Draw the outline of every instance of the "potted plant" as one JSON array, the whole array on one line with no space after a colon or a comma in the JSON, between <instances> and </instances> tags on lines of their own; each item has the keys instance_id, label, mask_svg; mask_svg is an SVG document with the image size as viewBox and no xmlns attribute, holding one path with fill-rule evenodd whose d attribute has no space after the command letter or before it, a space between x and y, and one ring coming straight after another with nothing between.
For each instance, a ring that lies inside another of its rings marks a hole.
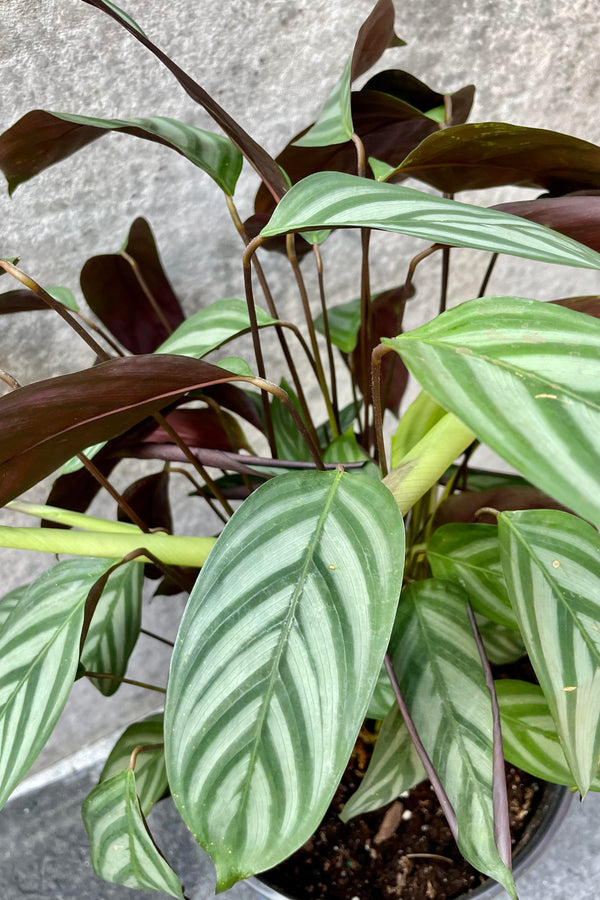
<instances>
[{"instance_id":1,"label":"potted plant","mask_svg":"<svg viewBox=\"0 0 600 900\"><path fill-rule=\"evenodd\" d=\"M515 896L503 758L536 776L586 792L599 787L600 718L598 620L600 498L595 433L600 421L600 329L596 296L551 302L485 295L445 310L450 247L470 247L568 266L599 269L600 149L567 135L497 123L466 124L474 89L442 95L401 70L384 71L353 94L351 83L399 41L390 0L377 0L321 116L275 160L149 38L134 20L108 0L83 0L108 15L151 51L219 124L224 137L165 118L109 120L35 110L0 136L0 163L11 189L113 129L167 145L194 163L218 183L243 243L244 300L220 299L186 319L163 271L148 223L136 219L122 251L87 261L81 286L100 327L81 316L68 293L43 288L11 259L0 263L22 286L1 296L4 313L47 306L67 320L97 357L89 368L21 387L12 373L0 372L11 390L0 399L0 502L44 519L40 528L1 527L1 545L69 556L1 601L0 792L3 803L26 773L50 734L75 679L86 676L107 696L127 680L127 661L140 629L142 576L159 580L157 592L191 591L172 655L164 715L132 724L118 742L83 809L95 871L106 879L183 898L181 883L153 843L144 818L168 789L187 827L216 862L218 891L280 862L311 837L336 790L364 721L369 718L375 748L361 787L344 807L344 819L380 807L428 776L464 858ZM372 298L369 273L369 234L377 229L427 240L403 282ZM331 302L322 274L329 232L346 227L360 231L362 270L358 300ZM226 523L218 537L173 534L168 481L183 466L193 486L193 504L210 504ZM404 333L403 313L428 257L443 257L440 315ZM298 323L282 321L258 252L264 248L285 253L298 291ZM461 203L450 197L464 189L516 183L537 186L550 196L494 209ZM253 215L243 222L232 198L245 157L261 178ZM125 457L156 461L156 468L119 492L111 481L112 470ZM473 466L472 451L480 441L493 449L521 474L488 474ZM399 410L410 372L423 388L403 413L387 448L382 419ZM527 653L535 679L494 679L491 664L508 664ZM100 487L111 492L120 513L115 521L89 516L86 510ZM314 316L301 265L302 258L316 266L322 311ZM43 508L18 499L27 489L54 474L54 484ZM263 354L263 335L275 331L286 364L284 372ZM250 332L253 357L223 357L222 346ZM402 186L409 175L446 196Z\"/></svg>"}]
</instances>

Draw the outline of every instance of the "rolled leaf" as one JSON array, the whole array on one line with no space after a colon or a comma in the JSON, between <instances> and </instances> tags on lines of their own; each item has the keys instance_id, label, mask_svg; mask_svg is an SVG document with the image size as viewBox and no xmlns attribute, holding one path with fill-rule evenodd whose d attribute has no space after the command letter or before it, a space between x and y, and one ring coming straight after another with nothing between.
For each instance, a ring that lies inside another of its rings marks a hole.
<instances>
[{"instance_id":1,"label":"rolled leaf","mask_svg":"<svg viewBox=\"0 0 600 900\"><path fill-rule=\"evenodd\" d=\"M227 195L233 195L242 166L242 156L228 139L174 119L159 116L128 119L105 119L37 109L26 114L0 137L0 166L8 182L9 194L13 193L17 186L64 159L111 131L122 132L170 147L207 173Z\"/></svg>"},{"instance_id":2,"label":"rolled leaf","mask_svg":"<svg viewBox=\"0 0 600 900\"><path fill-rule=\"evenodd\" d=\"M380 483L360 475L315 471L278 476L253 493L228 523L195 586L182 621L171 666L165 714L166 765L173 798L190 831L216 862L219 891L252 873L275 865L308 839L329 804L347 762L379 674L392 627L402 575L403 535L402 519L391 496Z\"/></svg>"},{"instance_id":3,"label":"rolled leaf","mask_svg":"<svg viewBox=\"0 0 600 900\"><path fill-rule=\"evenodd\" d=\"M153 235L147 220L138 217L132 224L124 247L116 253L104 254L90 258L83 267L80 278L82 291L90 308L122 345L135 354L151 353L184 321L183 311L163 269Z\"/></svg>"},{"instance_id":4,"label":"rolled leaf","mask_svg":"<svg viewBox=\"0 0 600 900\"><path fill-rule=\"evenodd\" d=\"M261 233L264 237L288 232L343 227L366 227L419 237L432 242L504 253L542 261L593 269L600 269L600 254L556 232L524 219L496 211L454 201L397 185L371 181L342 173L322 172L310 176L291 188L274 212L270 221Z\"/></svg>"},{"instance_id":5,"label":"rolled leaf","mask_svg":"<svg viewBox=\"0 0 600 900\"><path fill-rule=\"evenodd\" d=\"M600 617L600 538L597 531L581 519L562 512L534 510L502 513L499 517L499 534L502 564L511 601L519 620L520 630L537 677L548 703L567 761L579 790L584 795L597 773L600 750L600 640L598 628Z\"/></svg>"},{"instance_id":6,"label":"rolled leaf","mask_svg":"<svg viewBox=\"0 0 600 900\"><path fill-rule=\"evenodd\" d=\"M467 595L457 586L445 580L431 579L405 587L398 609L392 651L393 664L404 697L420 737L449 798L457 818L459 850L472 865L499 881L514 899L516 892L511 873L501 859L494 840L494 821L492 799L492 761L493 731L490 698L467 612Z\"/></svg>"},{"instance_id":7,"label":"rolled leaf","mask_svg":"<svg viewBox=\"0 0 600 900\"><path fill-rule=\"evenodd\" d=\"M439 404L450 411L532 483L583 517L600 524L600 491L597 447L591 436L600 429L600 321L554 304L515 298L485 298L465 303L417 330L385 342L400 352L412 373Z\"/></svg>"},{"instance_id":8,"label":"rolled leaf","mask_svg":"<svg viewBox=\"0 0 600 900\"><path fill-rule=\"evenodd\" d=\"M101 783L86 798L82 807L82 816L90 841L92 864L95 873L104 880L140 890L160 891L172 897L184 899L180 881L161 855L146 826L136 793L135 774L130 768Z\"/></svg>"},{"instance_id":9,"label":"rolled leaf","mask_svg":"<svg viewBox=\"0 0 600 900\"><path fill-rule=\"evenodd\" d=\"M132 753L137 747L149 747L163 743L163 714L155 714L129 726L119 738L108 757L100 775L99 782L106 781L121 773L129 767ZM164 750L159 748L138 753L135 765L135 785L143 816L147 816L157 801L161 799L168 787L164 755Z\"/></svg>"},{"instance_id":10,"label":"rolled leaf","mask_svg":"<svg viewBox=\"0 0 600 900\"><path fill-rule=\"evenodd\" d=\"M114 359L89 369L31 384L0 398L0 506L12 499L54 471L68 459L91 444L113 438L190 391L209 385L231 381L235 376L205 362L176 356L153 355Z\"/></svg>"},{"instance_id":11,"label":"rolled leaf","mask_svg":"<svg viewBox=\"0 0 600 900\"><path fill-rule=\"evenodd\" d=\"M126 673L129 658L136 644L141 625L141 616L143 567L134 562L130 562L114 571L110 576L95 610L89 630L82 650L81 661L86 670L123 677ZM120 687L120 682L109 679L96 679L89 679L104 696L111 696Z\"/></svg>"},{"instance_id":12,"label":"rolled leaf","mask_svg":"<svg viewBox=\"0 0 600 900\"><path fill-rule=\"evenodd\" d=\"M61 561L32 583L6 620L0 635L0 807L4 804L12 791L28 771L49 737L69 695L76 674L79 656L79 644L86 597L92 586L111 565L108 560L86 560Z\"/></svg>"}]
</instances>

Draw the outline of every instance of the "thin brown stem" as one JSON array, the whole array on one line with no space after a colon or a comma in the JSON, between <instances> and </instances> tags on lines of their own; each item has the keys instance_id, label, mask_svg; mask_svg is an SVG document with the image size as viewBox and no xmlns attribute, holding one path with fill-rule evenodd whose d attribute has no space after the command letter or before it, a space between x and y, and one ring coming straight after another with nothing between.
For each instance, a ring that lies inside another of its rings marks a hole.
<instances>
[{"instance_id":1,"label":"thin brown stem","mask_svg":"<svg viewBox=\"0 0 600 900\"><path fill-rule=\"evenodd\" d=\"M205 495L203 486L186 470L178 467L171 466L168 471L183 475L190 481L200 496L204 498L214 513L225 525L228 521L228 517L224 516L215 504L212 498ZM192 450L196 459L197 457L197 453L193 450Z\"/></svg>"},{"instance_id":2,"label":"thin brown stem","mask_svg":"<svg viewBox=\"0 0 600 900\"><path fill-rule=\"evenodd\" d=\"M17 379L9 373L2 369L0 369L0 380L4 381L10 388L14 390L19 388L21 386Z\"/></svg>"},{"instance_id":3,"label":"thin brown stem","mask_svg":"<svg viewBox=\"0 0 600 900\"><path fill-rule=\"evenodd\" d=\"M281 328L286 324L282 322L274 327L291 376L302 412L308 427L316 441L316 430L314 426L300 377L284 333ZM260 262L257 256L253 253L252 262L270 314L276 319L280 319L273 297ZM226 195L227 206L233 222L246 247L250 242L232 198ZM311 365L314 367L314 361L307 350ZM307 345L303 340L303 346L307 349Z\"/></svg>"},{"instance_id":4,"label":"thin brown stem","mask_svg":"<svg viewBox=\"0 0 600 900\"><path fill-rule=\"evenodd\" d=\"M340 433L339 406L338 400L337 385L333 347L331 339L324 281L323 262L318 244L313 244L313 251L316 265L323 322L324 331L327 347L331 386L331 396L338 433Z\"/></svg>"},{"instance_id":5,"label":"thin brown stem","mask_svg":"<svg viewBox=\"0 0 600 900\"><path fill-rule=\"evenodd\" d=\"M171 647L175 647L175 643L155 633L144 628L140 628L140 633Z\"/></svg>"},{"instance_id":6,"label":"thin brown stem","mask_svg":"<svg viewBox=\"0 0 600 900\"><path fill-rule=\"evenodd\" d=\"M383 432L383 416L381 386L381 365L383 357L393 348L379 344L373 351L371 357L371 386L373 405L373 422L375 433L378 461L382 474L384 478L388 473Z\"/></svg>"},{"instance_id":7,"label":"thin brown stem","mask_svg":"<svg viewBox=\"0 0 600 900\"><path fill-rule=\"evenodd\" d=\"M121 683L141 687L145 689L166 694L166 689L164 688L147 683L107 673L100 673L87 670L83 672L83 676L91 678L102 679L117 681Z\"/></svg>"},{"instance_id":8,"label":"thin brown stem","mask_svg":"<svg viewBox=\"0 0 600 900\"><path fill-rule=\"evenodd\" d=\"M135 768L137 762L137 758L140 753L154 751L164 749L164 742L147 745L142 745L135 747L131 754L128 768L133 771Z\"/></svg>"},{"instance_id":9,"label":"thin brown stem","mask_svg":"<svg viewBox=\"0 0 600 900\"><path fill-rule=\"evenodd\" d=\"M367 159L364 145L360 137L354 132L350 137L355 146L357 157L357 172L358 176L364 178L366 175L367 163Z\"/></svg>"},{"instance_id":10,"label":"thin brown stem","mask_svg":"<svg viewBox=\"0 0 600 900\"><path fill-rule=\"evenodd\" d=\"M122 357L126 355L123 351L108 333L98 326L79 310L73 312L88 328L100 335L105 342L114 350L117 355Z\"/></svg>"},{"instance_id":11,"label":"thin brown stem","mask_svg":"<svg viewBox=\"0 0 600 900\"><path fill-rule=\"evenodd\" d=\"M234 511L214 481L208 474L186 443L177 433L164 416L160 413L154 413L153 416L159 425L168 434L183 453L185 457L200 475L205 482L207 486L221 505L227 515L232 516Z\"/></svg>"},{"instance_id":12,"label":"thin brown stem","mask_svg":"<svg viewBox=\"0 0 600 900\"><path fill-rule=\"evenodd\" d=\"M496 264L499 254L497 253L493 253L490 260L488 265L482 282L478 294L478 298L483 297L487 289L488 284Z\"/></svg>"},{"instance_id":13,"label":"thin brown stem","mask_svg":"<svg viewBox=\"0 0 600 900\"><path fill-rule=\"evenodd\" d=\"M322 361L315 330L310 310L309 302L305 284L300 268L295 250L295 234L288 234L286 238L287 254L297 283L311 345L312 352L317 369L317 378L326 407L332 432L336 435L337 429L336 422L331 399L323 368Z\"/></svg>"},{"instance_id":14,"label":"thin brown stem","mask_svg":"<svg viewBox=\"0 0 600 900\"><path fill-rule=\"evenodd\" d=\"M288 411L294 420L299 430L302 435L314 461L318 469L323 470L324 466L321 456L319 446L313 440L305 424L285 390L270 382L255 378L248 377L243 379L265 391L269 392L278 398Z\"/></svg>"},{"instance_id":15,"label":"thin brown stem","mask_svg":"<svg viewBox=\"0 0 600 900\"><path fill-rule=\"evenodd\" d=\"M265 368L256 315L253 291L251 261L257 249L264 241L259 235L258 237L249 242L243 255L243 268L246 299L258 372L260 378L266 380ZM261 394L267 437L272 456L277 458L277 450L268 395L263 390Z\"/></svg>"},{"instance_id":16,"label":"thin brown stem","mask_svg":"<svg viewBox=\"0 0 600 900\"><path fill-rule=\"evenodd\" d=\"M18 281L42 299L45 303L62 317L72 329L76 332L101 360L105 361L111 359L110 355L90 336L73 315L63 304L57 301L35 281L28 275L6 260L0 259L0 267L10 274Z\"/></svg>"},{"instance_id":17,"label":"thin brown stem","mask_svg":"<svg viewBox=\"0 0 600 900\"><path fill-rule=\"evenodd\" d=\"M132 522L145 533L149 533L149 528L125 499L108 480L89 458L82 453L77 453L77 457L82 464L92 476L110 495L115 500L119 507Z\"/></svg>"},{"instance_id":18,"label":"thin brown stem","mask_svg":"<svg viewBox=\"0 0 600 900\"><path fill-rule=\"evenodd\" d=\"M372 403L369 374L370 353L372 344L372 317L370 287L369 246L371 233L369 229L361 229L362 262L361 267L361 344L360 351L364 398L364 417L363 434L366 447L370 449L370 411Z\"/></svg>"},{"instance_id":19,"label":"thin brown stem","mask_svg":"<svg viewBox=\"0 0 600 900\"><path fill-rule=\"evenodd\" d=\"M439 314L441 314L446 311L447 305L450 264L450 247L444 246L442 250L442 262L441 285L440 295Z\"/></svg>"},{"instance_id":20,"label":"thin brown stem","mask_svg":"<svg viewBox=\"0 0 600 900\"><path fill-rule=\"evenodd\" d=\"M407 275L405 281L405 289L409 289L412 284L415 271L420 262L421 262L443 247L441 244L433 244L433 245L413 257L409 264Z\"/></svg>"},{"instance_id":21,"label":"thin brown stem","mask_svg":"<svg viewBox=\"0 0 600 900\"><path fill-rule=\"evenodd\" d=\"M168 335L172 334L174 329L171 326L150 289L144 277L136 260L129 254L122 249L121 255L130 266L141 289L148 301L153 311L165 329Z\"/></svg>"}]
</instances>

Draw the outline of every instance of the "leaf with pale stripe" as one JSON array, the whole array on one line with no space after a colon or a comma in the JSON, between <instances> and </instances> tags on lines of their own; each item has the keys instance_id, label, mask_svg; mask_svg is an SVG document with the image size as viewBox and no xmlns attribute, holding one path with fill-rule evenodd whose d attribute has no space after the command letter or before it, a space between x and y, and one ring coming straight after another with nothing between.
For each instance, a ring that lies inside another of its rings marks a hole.
<instances>
[{"instance_id":1,"label":"leaf with pale stripe","mask_svg":"<svg viewBox=\"0 0 600 900\"><path fill-rule=\"evenodd\" d=\"M511 600L520 624L520 630L537 677L549 705L566 758L580 793L585 794L597 772L600 744L600 537L589 524L564 512L548 510L504 512L499 517L499 534L502 563Z\"/></svg>"},{"instance_id":2,"label":"leaf with pale stripe","mask_svg":"<svg viewBox=\"0 0 600 900\"><path fill-rule=\"evenodd\" d=\"M143 568L138 562L132 561L118 568L110 575L94 613L81 656L81 662L88 671L106 673L121 677L125 675L129 659L139 635L141 623ZM91 678L90 680L103 695L108 696L113 695L120 685L119 681Z\"/></svg>"},{"instance_id":3,"label":"leaf with pale stripe","mask_svg":"<svg viewBox=\"0 0 600 900\"><path fill-rule=\"evenodd\" d=\"M99 778L100 782L105 781L121 773L129 767L132 752L138 747L155 745L163 742L163 716L161 712L129 726L121 735L107 759ZM164 749L146 750L138 754L135 766L135 785L143 815L147 816L154 805L164 794L168 786L164 756Z\"/></svg>"},{"instance_id":4,"label":"leaf with pale stripe","mask_svg":"<svg viewBox=\"0 0 600 900\"><path fill-rule=\"evenodd\" d=\"M493 727L490 697L467 611L467 595L459 586L441 579L430 579L405 587L398 607L392 651L393 665L404 697L420 737L454 809L458 824L458 845L462 854L472 865L500 882L512 897L516 897L512 875L501 859L495 843L492 793L493 751Z\"/></svg>"},{"instance_id":5,"label":"leaf with pale stripe","mask_svg":"<svg viewBox=\"0 0 600 900\"><path fill-rule=\"evenodd\" d=\"M539 685L511 679L498 679L495 684L500 709L504 754L508 761L534 776L573 788L575 780L570 770L560 743L547 701ZM600 772L590 786L590 790L600 791Z\"/></svg>"},{"instance_id":6,"label":"leaf with pale stripe","mask_svg":"<svg viewBox=\"0 0 600 900\"><path fill-rule=\"evenodd\" d=\"M25 585L14 589L3 596L0 600L0 627L3 627L9 616L25 595L30 585Z\"/></svg>"},{"instance_id":7,"label":"leaf with pale stripe","mask_svg":"<svg viewBox=\"0 0 600 900\"><path fill-rule=\"evenodd\" d=\"M133 770L126 770L99 784L86 798L82 806L82 816L90 841L92 864L95 873L104 880L140 890L159 891L176 898L184 898L180 881L162 856L145 825L136 792L135 777Z\"/></svg>"},{"instance_id":8,"label":"leaf with pale stripe","mask_svg":"<svg viewBox=\"0 0 600 900\"><path fill-rule=\"evenodd\" d=\"M85 601L91 587L111 565L113 561L84 559L60 562L33 582L6 621L0 635L0 806L4 804L11 792L28 770L45 744L65 704L76 674Z\"/></svg>"},{"instance_id":9,"label":"leaf with pale stripe","mask_svg":"<svg viewBox=\"0 0 600 900\"><path fill-rule=\"evenodd\" d=\"M188 318L157 348L156 353L182 355L199 358L250 330L250 323L247 305L244 301L234 298L216 301ZM276 324L278 322L257 306L256 313L258 326L263 327Z\"/></svg>"},{"instance_id":10,"label":"leaf with pale stripe","mask_svg":"<svg viewBox=\"0 0 600 900\"><path fill-rule=\"evenodd\" d=\"M434 576L450 580L460 585L468 594L474 610L491 620L514 629L518 627L514 612L511 607L501 566L497 527L490 525L452 523L440 527L433 533L427 548L427 557Z\"/></svg>"},{"instance_id":11,"label":"leaf with pale stripe","mask_svg":"<svg viewBox=\"0 0 600 900\"><path fill-rule=\"evenodd\" d=\"M394 800L404 791L409 790L426 777L424 769L398 707L394 705L389 711L382 724L368 768L359 787L344 806L340 818L345 822L356 816L378 809Z\"/></svg>"},{"instance_id":12,"label":"leaf with pale stripe","mask_svg":"<svg viewBox=\"0 0 600 900\"><path fill-rule=\"evenodd\" d=\"M404 234L443 244L498 252L547 262L594 269L600 269L600 254L559 233L537 223L494 210L458 202L399 185L378 182L343 173L321 172L306 177L291 188L277 206L269 222L260 232L265 237L310 229L354 227L364 227Z\"/></svg>"},{"instance_id":13,"label":"leaf with pale stripe","mask_svg":"<svg viewBox=\"0 0 600 900\"><path fill-rule=\"evenodd\" d=\"M477 299L461 305L416 330L384 342L396 350L426 391L536 486L591 521L600 524L600 481L597 443L592 437L600 432L600 320L556 305L514 297Z\"/></svg>"},{"instance_id":14,"label":"leaf with pale stripe","mask_svg":"<svg viewBox=\"0 0 600 900\"><path fill-rule=\"evenodd\" d=\"M515 662L526 655L526 648L519 632L513 628L508 628L494 621L490 621L485 617L475 614L476 623L483 641L487 658L492 665L505 665Z\"/></svg>"},{"instance_id":15,"label":"leaf with pale stripe","mask_svg":"<svg viewBox=\"0 0 600 900\"><path fill-rule=\"evenodd\" d=\"M378 720L384 719L395 701L393 691L385 667L381 668L376 685L369 703L366 718Z\"/></svg>"},{"instance_id":16,"label":"leaf with pale stripe","mask_svg":"<svg viewBox=\"0 0 600 900\"><path fill-rule=\"evenodd\" d=\"M217 864L218 891L255 872L275 865L305 842L321 820L342 775L375 687L391 632L401 583L404 552L403 522L392 496L379 481L339 471L283 474L262 486L243 503L224 529L196 583L181 623L172 662L165 709L165 749L171 794L187 826Z\"/></svg>"}]
</instances>

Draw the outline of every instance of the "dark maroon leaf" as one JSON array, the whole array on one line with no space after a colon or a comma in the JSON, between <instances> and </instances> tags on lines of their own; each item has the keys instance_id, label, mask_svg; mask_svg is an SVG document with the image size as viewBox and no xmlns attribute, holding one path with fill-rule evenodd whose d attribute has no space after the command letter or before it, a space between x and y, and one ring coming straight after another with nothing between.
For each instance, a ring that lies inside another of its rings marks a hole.
<instances>
[{"instance_id":1,"label":"dark maroon leaf","mask_svg":"<svg viewBox=\"0 0 600 900\"><path fill-rule=\"evenodd\" d=\"M208 385L235 380L236 376L206 362L181 356L153 355L115 359L86 370L38 382L18 389L0 398L0 505L3 505L54 471L67 460L90 445L108 440L124 432L153 413L164 408L187 393Z\"/></svg>"},{"instance_id":2,"label":"dark maroon leaf","mask_svg":"<svg viewBox=\"0 0 600 900\"><path fill-rule=\"evenodd\" d=\"M239 124L196 82L149 39L126 20L113 8L101 0L82 0L90 5L102 11L114 19L159 59L169 70L192 99L203 107L218 124L257 172L277 202L286 193L288 186L278 166L269 154L249 136Z\"/></svg>"},{"instance_id":3,"label":"dark maroon leaf","mask_svg":"<svg viewBox=\"0 0 600 900\"><path fill-rule=\"evenodd\" d=\"M396 36L394 31L395 9L392 0L378 0L377 4L360 28L354 47L351 66L351 81L353 81L372 67L379 59L386 49L393 47L404 46L406 42Z\"/></svg>"},{"instance_id":4,"label":"dark maroon leaf","mask_svg":"<svg viewBox=\"0 0 600 900\"><path fill-rule=\"evenodd\" d=\"M123 493L124 498L144 523L151 529L160 529L168 532L172 532L172 519L169 501L169 472L164 470L143 477L130 485ZM131 521L120 508L117 514L119 521Z\"/></svg>"},{"instance_id":5,"label":"dark maroon leaf","mask_svg":"<svg viewBox=\"0 0 600 900\"><path fill-rule=\"evenodd\" d=\"M91 309L118 340L133 353L141 354L153 352L184 320L183 312L162 267L153 235L148 222L142 218L137 218L132 224L125 247L117 253L95 256L88 260L83 267L80 278L82 291Z\"/></svg>"},{"instance_id":6,"label":"dark maroon leaf","mask_svg":"<svg viewBox=\"0 0 600 900\"><path fill-rule=\"evenodd\" d=\"M381 293L372 302L372 338L370 352L379 344L382 337L393 337L401 333L401 323L404 302L415 292L412 287L408 296L404 287L399 287ZM400 403L406 389L408 378L408 370L398 355L389 353L382 360L381 377L382 406L397 414ZM370 366L365 378L362 365L361 352L362 329L359 329L357 346L352 355L352 365L356 381L363 395L370 390Z\"/></svg>"},{"instance_id":7,"label":"dark maroon leaf","mask_svg":"<svg viewBox=\"0 0 600 900\"><path fill-rule=\"evenodd\" d=\"M438 130L438 124L407 103L384 93L364 90L352 93L351 100L354 129L364 143L366 154L390 165L396 165L427 136ZM323 147L298 147L293 144L306 130L297 135L275 159L294 183L317 171L340 171L356 175L357 167L356 148L352 142ZM270 215L276 204L262 185L257 192L254 212ZM272 242L268 241L264 246L269 247Z\"/></svg>"},{"instance_id":8,"label":"dark maroon leaf","mask_svg":"<svg viewBox=\"0 0 600 900\"><path fill-rule=\"evenodd\" d=\"M362 90L383 92L409 104L424 113L444 105L445 95L432 89L412 75L401 70L386 70L374 75L364 86ZM472 107L475 91L475 85L468 85L449 95L451 106L451 119L449 124L456 125L466 122Z\"/></svg>"},{"instance_id":9,"label":"dark maroon leaf","mask_svg":"<svg viewBox=\"0 0 600 900\"><path fill-rule=\"evenodd\" d=\"M166 417L169 424L183 441L190 447L197 447L222 450L232 452L248 448L243 432L235 419L225 411L218 411L212 408L206 409L175 410ZM165 430L159 426L146 436L145 443L174 443L171 435Z\"/></svg>"},{"instance_id":10,"label":"dark maroon leaf","mask_svg":"<svg viewBox=\"0 0 600 900\"><path fill-rule=\"evenodd\" d=\"M492 208L522 217L546 226L585 244L595 250L600 252L600 195L578 195L548 198L541 198L529 201L522 201L500 204Z\"/></svg>"},{"instance_id":11,"label":"dark maroon leaf","mask_svg":"<svg viewBox=\"0 0 600 900\"><path fill-rule=\"evenodd\" d=\"M230 383L222 383L203 389L202 394L211 398L224 408L237 414L259 430L263 431L262 420L258 412L259 408L255 402L252 394Z\"/></svg>"},{"instance_id":12,"label":"dark maroon leaf","mask_svg":"<svg viewBox=\"0 0 600 900\"><path fill-rule=\"evenodd\" d=\"M555 509L569 512L568 509L546 494L534 487L524 486L507 486L481 492L472 492L468 491L452 495L439 506L435 518L435 527L454 522L496 524L496 517L491 513L485 513L476 517L476 513L483 508L490 508L498 511L534 509Z\"/></svg>"},{"instance_id":13,"label":"dark maroon leaf","mask_svg":"<svg viewBox=\"0 0 600 900\"><path fill-rule=\"evenodd\" d=\"M594 295L592 296L586 296L558 299L551 302L586 314L600 319L600 296Z\"/></svg>"},{"instance_id":14,"label":"dark maroon leaf","mask_svg":"<svg viewBox=\"0 0 600 900\"><path fill-rule=\"evenodd\" d=\"M247 237L250 241L257 236L268 223L270 219L270 214L264 213L256 213L244 221L243 225ZM287 256L287 234L270 237L264 245L264 249L275 251ZM297 258L301 259L312 251L312 245L298 234L294 235L295 250ZM265 191L267 201L271 200L270 195Z\"/></svg>"},{"instance_id":15,"label":"dark maroon leaf","mask_svg":"<svg viewBox=\"0 0 600 900\"><path fill-rule=\"evenodd\" d=\"M414 177L444 192L453 193L469 189L478 189L510 184L545 189L552 194L559 195L574 191L600 187L600 148L584 140L552 131L493 122L458 125L431 134L403 161L396 171L396 176Z\"/></svg>"},{"instance_id":16,"label":"dark maroon leaf","mask_svg":"<svg viewBox=\"0 0 600 900\"><path fill-rule=\"evenodd\" d=\"M24 289L11 290L0 295L0 314L6 314L27 311L46 309L51 309L44 301L31 291Z\"/></svg>"}]
</instances>

